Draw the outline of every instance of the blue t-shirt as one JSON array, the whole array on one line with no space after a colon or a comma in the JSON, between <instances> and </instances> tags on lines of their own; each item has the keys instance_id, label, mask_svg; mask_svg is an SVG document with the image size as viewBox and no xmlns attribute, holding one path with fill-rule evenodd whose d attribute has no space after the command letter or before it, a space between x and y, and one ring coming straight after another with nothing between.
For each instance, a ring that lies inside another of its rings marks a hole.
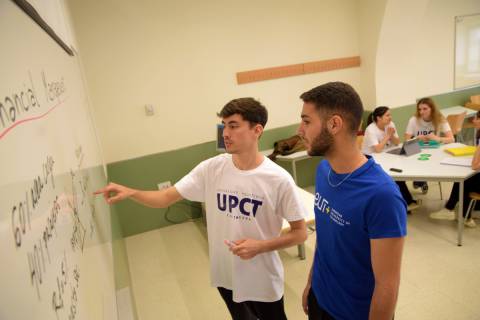
<instances>
[{"instance_id":1,"label":"blue t-shirt","mask_svg":"<svg viewBox=\"0 0 480 320\"><path fill-rule=\"evenodd\" d=\"M370 156L368 161L349 176L345 174L337 174L332 170L328 161L324 160L318 165L316 176L316 189L314 206L317 237L312 279L312 289L319 305L337 320L353 319L357 320L368 319L370 306L374 288L374 276L371 263L371 252L370 239L401 237L406 236L406 204L402 197L396 184Z\"/></svg>"}]
</instances>

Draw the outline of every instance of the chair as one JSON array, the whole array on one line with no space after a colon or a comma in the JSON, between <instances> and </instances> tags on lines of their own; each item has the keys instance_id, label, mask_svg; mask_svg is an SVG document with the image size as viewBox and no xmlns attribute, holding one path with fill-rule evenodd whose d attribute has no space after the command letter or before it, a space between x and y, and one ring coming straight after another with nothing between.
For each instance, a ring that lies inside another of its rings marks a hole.
<instances>
[{"instance_id":1,"label":"chair","mask_svg":"<svg viewBox=\"0 0 480 320\"><path fill-rule=\"evenodd\" d=\"M480 138L480 95L476 96L472 96L471 99L472 102L466 104L466 107L472 109L477 110L477 114L474 118L470 118L469 121L465 122L463 126L463 129L473 129L473 145L477 145ZM479 97L476 100L475 97ZM473 101L477 101L474 104Z\"/></svg>"},{"instance_id":2,"label":"chair","mask_svg":"<svg viewBox=\"0 0 480 320\"><path fill-rule=\"evenodd\" d=\"M480 116L477 120L477 118L470 119L470 121L465 122L463 126L463 129L473 129L473 145L477 145L480 138L480 130L476 128L478 128L478 124L476 124L476 122L480 123Z\"/></svg>"},{"instance_id":3,"label":"chair","mask_svg":"<svg viewBox=\"0 0 480 320\"><path fill-rule=\"evenodd\" d=\"M463 127L463 123L466 115L466 110L465 112L458 114L448 115L446 119L448 123L455 138L455 141L459 141L463 142L463 137L461 133ZM439 181L440 198L443 200L443 195L442 191L441 182Z\"/></svg>"},{"instance_id":4,"label":"chair","mask_svg":"<svg viewBox=\"0 0 480 320\"><path fill-rule=\"evenodd\" d=\"M480 193L474 192L470 192L469 194L470 200L468 208L466 214L465 219L468 219L469 216L471 216L471 213L475 207L477 201L480 200Z\"/></svg>"},{"instance_id":5,"label":"chair","mask_svg":"<svg viewBox=\"0 0 480 320\"><path fill-rule=\"evenodd\" d=\"M465 107L479 111L480 111L480 95L475 95L470 97L470 101L465 104Z\"/></svg>"},{"instance_id":6,"label":"chair","mask_svg":"<svg viewBox=\"0 0 480 320\"><path fill-rule=\"evenodd\" d=\"M455 141L462 141L463 143L463 137L461 136L461 132L463 127L463 123L466 115L466 110L464 113L448 115L446 119L450 126L452 132L455 138Z\"/></svg>"}]
</instances>

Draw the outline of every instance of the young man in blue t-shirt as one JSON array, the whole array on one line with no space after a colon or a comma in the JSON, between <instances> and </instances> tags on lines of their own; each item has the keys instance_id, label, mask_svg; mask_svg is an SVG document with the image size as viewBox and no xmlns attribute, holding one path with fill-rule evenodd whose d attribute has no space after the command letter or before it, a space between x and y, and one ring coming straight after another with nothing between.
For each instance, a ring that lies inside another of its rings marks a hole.
<instances>
[{"instance_id":1,"label":"young man in blue t-shirt","mask_svg":"<svg viewBox=\"0 0 480 320\"><path fill-rule=\"evenodd\" d=\"M399 288L401 259L406 233L406 205L397 187L393 181L372 158L362 154L356 144L356 135L363 113L361 100L353 88L347 84L339 82L332 82L317 87L300 95L304 103L301 116L302 121L298 132L305 141L309 155L322 155L326 158L317 166L316 179L315 201L314 205L317 235L314 260L303 295L303 307L310 319L352 319L389 320L393 318Z\"/></svg>"}]
</instances>

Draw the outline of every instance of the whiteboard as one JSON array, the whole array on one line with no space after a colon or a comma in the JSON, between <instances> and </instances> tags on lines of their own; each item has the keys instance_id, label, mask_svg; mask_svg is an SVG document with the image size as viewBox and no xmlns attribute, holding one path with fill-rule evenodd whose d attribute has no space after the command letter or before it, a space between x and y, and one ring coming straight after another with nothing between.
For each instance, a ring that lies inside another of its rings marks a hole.
<instances>
[{"instance_id":1,"label":"whiteboard","mask_svg":"<svg viewBox=\"0 0 480 320\"><path fill-rule=\"evenodd\" d=\"M112 245L109 209L102 199L93 197L92 192L106 183L105 172L90 113L86 91L77 57L69 55L11 1L0 0L0 37L3 43L0 64L0 310L0 319L89 319L117 319L113 270Z\"/></svg>"},{"instance_id":2,"label":"whiteboard","mask_svg":"<svg viewBox=\"0 0 480 320\"><path fill-rule=\"evenodd\" d=\"M455 17L455 61L454 84L454 88L457 89L480 85L480 14L459 16Z\"/></svg>"}]
</instances>

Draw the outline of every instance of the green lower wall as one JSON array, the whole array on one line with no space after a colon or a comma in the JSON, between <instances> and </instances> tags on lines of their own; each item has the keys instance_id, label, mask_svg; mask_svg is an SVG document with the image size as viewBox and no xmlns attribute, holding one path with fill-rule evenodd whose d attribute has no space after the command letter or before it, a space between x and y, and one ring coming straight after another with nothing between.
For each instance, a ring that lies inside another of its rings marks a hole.
<instances>
[{"instance_id":1,"label":"green lower wall","mask_svg":"<svg viewBox=\"0 0 480 320\"><path fill-rule=\"evenodd\" d=\"M134 188L148 190L157 189L157 183L169 180L174 184L200 162L216 155L215 142L208 142L176 150L154 154L142 157L109 164L107 166L110 181L127 185ZM169 225L173 222L178 223L201 216L201 209L198 203L183 201L167 209L154 209L145 207L131 201L124 201L114 206L124 237L133 235ZM465 104L471 95L480 94L480 86L470 89L432 96L440 108ZM261 150L271 149L275 141L294 135L298 127L298 123L284 127L266 130L260 140L259 146ZM297 163L298 184L303 187L314 184L314 174L316 166L321 158L315 157ZM392 116L402 138L408 119L415 113L415 104L392 108ZM284 162L278 163L291 173L291 164ZM365 112L364 121L369 112Z\"/></svg>"}]
</instances>

